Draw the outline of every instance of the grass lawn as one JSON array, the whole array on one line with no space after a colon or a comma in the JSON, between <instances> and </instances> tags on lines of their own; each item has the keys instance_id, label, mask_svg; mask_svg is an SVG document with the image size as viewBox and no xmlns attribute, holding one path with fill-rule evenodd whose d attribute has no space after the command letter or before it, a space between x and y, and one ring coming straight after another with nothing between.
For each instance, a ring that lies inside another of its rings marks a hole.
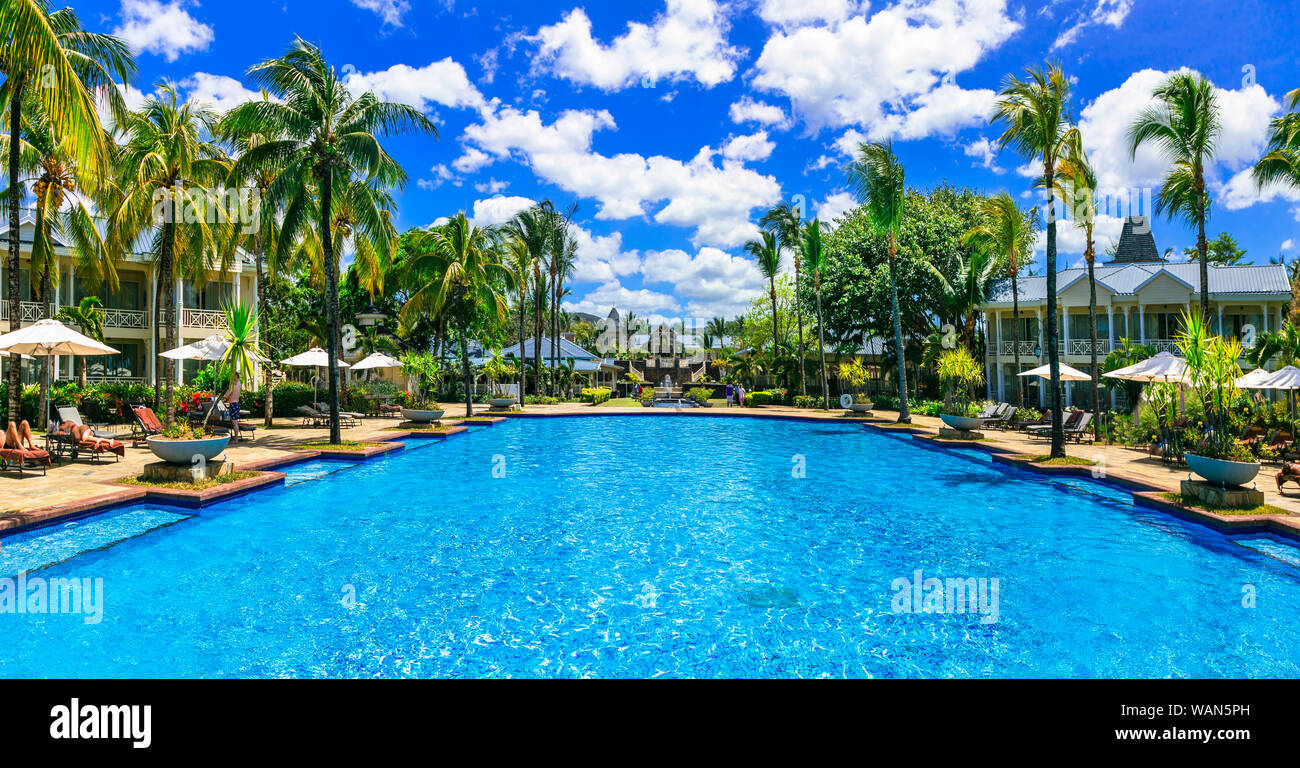
<instances>
[{"instance_id":1,"label":"grass lawn","mask_svg":"<svg viewBox=\"0 0 1300 768\"><path fill-rule=\"evenodd\" d=\"M254 477L261 473L249 471L250 472L238 472L213 478L205 478L199 481L189 482L160 481L148 480L141 476L130 478L124 478L114 481L119 484L135 486L181 490L202 490L227 484Z\"/></svg>"},{"instance_id":2,"label":"grass lawn","mask_svg":"<svg viewBox=\"0 0 1300 768\"><path fill-rule=\"evenodd\" d=\"M1224 515L1291 515L1292 513L1284 509L1268 504L1264 504L1253 507L1238 507L1214 506L1208 505L1198 499L1187 500L1179 493L1168 492L1159 494L1163 498L1183 506L1192 507Z\"/></svg>"},{"instance_id":3,"label":"grass lawn","mask_svg":"<svg viewBox=\"0 0 1300 768\"><path fill-rule=\"evenodd\" d=\"M437 433L449 431L454 428L452 425L436 426L425 426L414 425L410 426L394 426L385 428L386 431L414 432L419 433ZM467 422L472 421L468 419L462 419L457 421Z\"/></svg>"},{"instance_id":4,"label":"grass lawn","mask_svg":"<svg viewBox=\"0 0 1300 768\"><path fill-rule=\"evenodd\" d=\"M366 448L387 446L389 443L374 442L344 441L340 443L317 442L294 445L289 447L290 450L318 450L363 452Z\"/></svg>"},{"instance_id":5,"label":"grass lawn","mask_svg":"<svg viewBox=\"0 0 1300 768\"><path fill-rule=\"evenodd\" d=\"M611 398L611 399L595 407L640 407L640 402L635 398Z\"/></svg>"},{"instance_id":6,"label":"grass lawn","mask_svg":"<svg viewBox=\"0 0 1300 768\"><path fill-rule=\"evenodd\" d=\"M1094 466L1098 463L1093 460L1070 456L1057 458L1053 458L1048 455L1042 455L1038 456L1030 457L1030 461L1034 463L1052 466Z\"/></svg>"}]
</instances>

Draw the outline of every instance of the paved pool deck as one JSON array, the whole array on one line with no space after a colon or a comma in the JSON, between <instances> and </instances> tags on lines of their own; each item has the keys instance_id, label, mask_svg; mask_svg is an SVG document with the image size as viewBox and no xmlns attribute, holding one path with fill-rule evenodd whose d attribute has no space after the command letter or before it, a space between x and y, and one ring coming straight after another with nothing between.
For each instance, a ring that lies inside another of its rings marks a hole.
<instances>
[{"instance_id":1,"label":"paved pool deck","mask_svg":"<svg viewBox=\"0 0 1300 768\"><path fill-rule=\"evenodd\" d=\"M0 529L36 514L47 520L77 513L116 493L126 500L129 487L113 483L118 479L138 476L155 457L147 448L128 448L122 461L91 464L84 459L50 468L44 477L28 472L20 479L14 472L0 472ZM525 411L508 414L514 418L540 418L550 416L693 416L793 418L857 423L864 429L902 430L939 448L969 447L1001 455L1001 461L1047 454L1048 440L1033 439L1020 432L988 430L984 440L969 445L935 440L942 422L936 418L914 415L910 426L895 425L897 413L879 410L869 419L846 417L841 410L825 411L772 406L759 408L659 409L596 406L570 403L547 406L529 406ZM1189 477L1187 469L1167 465L1143 452L1124 447L1070 443L1067 454L1099 462L1106 479L1147 493L1147 502L1179 513L1157 497L1159 492L1177 491L1181 481ZM293 419L282 419L273 430L258 429L253 439L227 448L226 457L240 468L261 469L304 456L297 446L327 440L326 429L297 427ZM1300 536L1300 490L1287 495L1278 494L1273 479L1278 467L1265 465L1256 481L1268 504L1287 511L1289 515L1247 519L1214 517L1226 527L1258 525ZM370 418L342 432L344 441L401 440L399 418ZM1090 476L1094 467L1030 468L1051 473ZM450 407L444 424L453 425L464 408ZM475 409L475 417L488 415L486 405Z\"/></svg>"}]
</instances>

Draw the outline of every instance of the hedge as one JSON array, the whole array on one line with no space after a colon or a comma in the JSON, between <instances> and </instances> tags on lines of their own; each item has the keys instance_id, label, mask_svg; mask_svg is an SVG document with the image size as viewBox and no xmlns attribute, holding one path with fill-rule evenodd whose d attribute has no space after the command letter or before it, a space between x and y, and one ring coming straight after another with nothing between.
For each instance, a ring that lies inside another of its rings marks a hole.
<instances>
[{"instance_id":1,"label":"hedge","mask_svg":"<svg viewBox=\"0 0 1300 768\"><path fill-rule=\"evenodd\" d=\"M612 396L612 390L607 387L599 387L595 388L582 388L580 392L580 397L582 401L596 405L609 401Z\"/></svg>"}]
</instances>

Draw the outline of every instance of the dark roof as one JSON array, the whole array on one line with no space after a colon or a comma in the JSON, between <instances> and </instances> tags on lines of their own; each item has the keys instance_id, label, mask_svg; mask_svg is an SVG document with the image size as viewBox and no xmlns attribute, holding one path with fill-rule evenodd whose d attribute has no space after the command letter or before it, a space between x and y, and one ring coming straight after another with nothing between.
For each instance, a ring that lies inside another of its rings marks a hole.
<instances>
[{"instance_id":1,"label":"dark roof","mask_svg":"<svg viewBox=\"0 0 1300 768\"><path fill-rule=\"evenodd\" d=\"M1116 249L1115 255L1110 264L1147 263L1163 261L1157 249L1147 217L1139 216L1126 219Z\"/></svg>"}]
</instances>

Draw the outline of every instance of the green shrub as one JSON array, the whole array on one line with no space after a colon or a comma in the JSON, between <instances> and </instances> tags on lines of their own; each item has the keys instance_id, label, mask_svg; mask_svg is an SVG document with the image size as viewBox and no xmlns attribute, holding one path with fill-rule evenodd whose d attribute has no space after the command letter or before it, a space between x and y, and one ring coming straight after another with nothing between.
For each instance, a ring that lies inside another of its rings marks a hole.
<instances>
[{"instance_id":1,"label":"green shrub","mask_svg":"<svg viewBox=\"0 0 1300 768\"><path fill-rule=\"evenodd\" d=\"M599 387L595 388L582 388L580 392L580 399L584 402L598 405L611 399L612 395L612 390L607 387Z\"/></svg>"},{"instance_id":2,"label":"green shrub","mask_svg":"<svg viewBox=\"0 0 1300 768\"><path fill-rule=\"evenodd\" d=\"M745 404L749 406L759 407L771 405L773 401L772 393L765 391L757 391L747 395L745 399Z\"/></svg>"},{"instance_id":3,"label":"green shrub","mask_svg":"<svg viewBox=\"0 0 1300 768\"><path fill-rule=\"evenodd\" d=\"M799 408L818 408L822 405L822 401L819 396L807 395L799 395L794 398L794 405Z\"/></svg>"},{"instance_id":4,"label":"green shrub","mask_svg":"<svg viewBox=\"0 0 1300 768\"><path fill-rule=\"evenodd\" d=\"M713 389L706 387L693 387L686 393L688 397L702 404L707 403L713 393Z\"/></svg>"}]
</instances>

